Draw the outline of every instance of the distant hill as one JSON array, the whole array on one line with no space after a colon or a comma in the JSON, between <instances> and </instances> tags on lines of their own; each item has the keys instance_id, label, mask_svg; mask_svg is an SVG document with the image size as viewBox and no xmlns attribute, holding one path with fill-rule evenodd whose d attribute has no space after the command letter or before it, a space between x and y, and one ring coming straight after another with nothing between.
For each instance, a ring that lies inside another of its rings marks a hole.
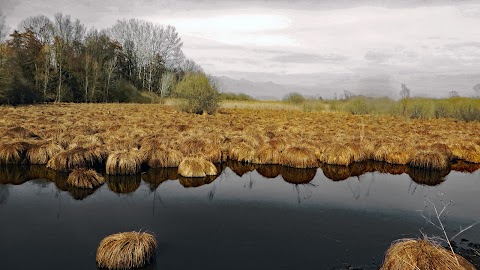
<instances>
[{"instance_id":1,"label":"distant hill","mask_svg":"<svg viewBox=\"0 0 480 270\"><path fill-rule=\"evenodd\" d=\"M294 92L298 92L307 95L315 96L312 89L306 87L293 85L288 85L278 84L270 81L264 82L256 82L243 79L234 79L224 76L214 77L218 84L219 90L222 92L243 93L251 96L258 99L280 99L289 93Z\"/></svg>"}]
</instances>

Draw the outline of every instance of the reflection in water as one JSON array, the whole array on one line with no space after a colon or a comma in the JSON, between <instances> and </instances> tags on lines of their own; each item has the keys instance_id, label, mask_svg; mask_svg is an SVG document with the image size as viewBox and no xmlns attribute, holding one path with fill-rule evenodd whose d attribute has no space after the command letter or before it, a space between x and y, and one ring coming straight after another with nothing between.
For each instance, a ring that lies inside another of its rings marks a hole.
<instances>
[{"instance_id":1,"label":"reflection in water","mask_svg":"<svg viewBox=\"0 0 480 270\"><path fill-rule=\"evenodd\" d=\"M282 167L281 170L281 174L283 179L288 183L297 185L300 184L307 184L311 182L314 178L316 174L317 169L314 168L302 169L287 167Z\"/></svg>"},{"instance_id":2,"label":"reflection in water","mask_svg":"<svg viewBox=\"0 0 480 270\"><path fill-rule=\"evenodd\" d=\"M410 168L408 172L408 174L412 180L416 183L421 185L434 186L438 185L445 181L445 177L451 172L448 170L426 170L418 168Z\"/></svg>"},{"instance_id":3,"label":"reflection in water","mask_svg":"<svg viewBox=\"0 0 480 270\"><path fill-rule=\"evenodd\" d=\"M106 180L108 184L109 189L113 192L119 194L127 194L135 192L140 186L141 182L141 178L142 179L140 174L135 174L137 175L116 175L114 176L110 175L106 175Z\"/></svg>"},{"instance_id":4,"label":"reflection in water","mask_svg":"<svg viewBox=\"0 0 480 270\"><path fill-rule=\"evenodd\" d=\"M269 179L278 177L280 174L282 165L257 165L256 167L256 171L262 176Z\"/></svg>"},{"instance_id":5,"label":"reflection in water","mask_svg":"<svg viewBox=\"0 0 480 270\"><path fill-rule=\"evenodd\" d=\"M212 176L200 177L192 178L180 177L179 180L180 183L183 187L187 188L194 187L198 187L212 183L218 176L214 175L216 176Z\"/></svg>"},{"instance_id":6,"label":"reflection in water","mask_svg":"<svg viewBox=\"0 0 480 270\"><path fill-rule=\"evenodd\" d=\"M157 189L162 183L168 180L177 180L179 177L177 168L165 168L161 169L151 169L142 174L142 178L145 182L149 184L150 190L153 191Z\"/></svg>"},{"instance_id":7,"label":"reflection in water","mask_svg":"<svg viewBox=\"0 0 480 270\"><path fill-rule=\"evenodd\" d=\"M8 199L9 195L9 191L10 187L11 186L5 185L0 184L0 205L2 205L6 203Z\"/></svg>"},{"instance_id":8,"label":"reflection in water","mask_svg":"<svg viewBox=\"0 0 480 270\"><path fill-rule=\"evenodd\" d=\"M468 163L464 161L459 160L454 163L451 164L451 169L457 171L461 172L465 172L472 173L480 169L480 164L474 164Z\"/></svg>"},{"instance_id":9,"label":"reflection in water","mask_svg":"<svg viewBox=\"0 0 480 270\"><path fill-rule=\"evenodd\" d=\"M4 166L0 167L0 184L7 184L20 185L22 184L31 179L29 179L27 172L28 172L28 167L26 166L20 166L6 165L8 166Z\"/></svg>"},{"instance_id":10,"label":"reflection in water","mask_svg":"<svg viewBox=\"0 0 480 270\"><path fill-rule=\"evenodd\" d=\"M255 170L255 166L252 164L246 164L241 162L229 160L227 163L227 167L228 167L237 175L241 177L242 176L247 173Z\"/></svg>"}]
</instances>

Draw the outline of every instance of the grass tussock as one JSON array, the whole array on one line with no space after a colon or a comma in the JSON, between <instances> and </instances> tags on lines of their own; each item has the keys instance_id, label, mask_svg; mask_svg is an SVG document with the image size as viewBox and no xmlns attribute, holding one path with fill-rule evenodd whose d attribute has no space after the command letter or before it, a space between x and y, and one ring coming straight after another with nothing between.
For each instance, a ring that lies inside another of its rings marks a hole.
<instances>
[{"instance_id":1,"label":"grass tussock","mask_svg":"<svg viewBox=\"0 0 480 270\"><path fill-rule=\"evenodd\" d=\"M141 163L140 153L137 151L121 151L117 152L114 152L109 155L106 162L106 173L110 175L130 175L139 173L141 169Z\"/></svg>"},{"instance_id":2,"label":"grass tussock","mask_svg":"<svg viewBox=\"0 0 480 270\"><path fill-rule=\"evenodd\" d=\"M420 150L415 154L414 154L410 162L410 166L424 169L443 170L449 168L449 162L450 158L446 153L438 151L428 150Z\"/></svg>"},{"instance_id":3,"label":"grass tussock","mask_svg":"<svg viewBox=\"0 0 480 270\"><path fill-rule=\"evenodd\" d=\"M205 177L209 175L217 175L218 171L214 164L208 161L203 158L197 157L186 157L180 164L178 168L178 174L184 177Z\"/></svg>"},{"instance_id":4,"label":"grass tussock","mask_svg":"<svg viewBox=\"0 0 480 270\"><path fill-rule=\"evenodd\" d=\"M30 146L26 153L26 157L28 160L30 164L34 164L41 165L47 164L50 159L54 156L60 152L64 150L61 146L55 143L51 142L41 142L43 143L38 143L30 145Z\"/></svg>"},{"instance_id":5,"label":"grass tussock","mask_svg":"<svg viewBox=\"0 0 480 270\"><path fill-rule=\"evenodd\" d=\"M16 126L18 127L14 127L7 130L3 133L3 137L9 137L15 139L40 139L40 136L37 135L33 132L28 129L25 128L20 126Z\"/></svg>"},{"instance_id":6,"label":"grass tussock","mask_svg":"<svg viewBox=\"0 0 480 270\"><path fill-rule=\"evenodd\" d=\"M127 269L144 267L154 260L157 247L157 242L155 238L152 234L145 232L124 232L111 235L103 239L99 244L96 255L96 261L99 268L114 269Z\"/></svg>"},{"instance_id":7,"label":"grass tussock","mask_svg":"<svg viewBox=\"0 0 480 270\"><path fill-rule=\"evenodd\" d=\"M241 143L230 148L229 151L228 155L230 159L235 161L247 163L252 163L255 157L255 149L250 145L245 142L241 142Z\"/></svg>"},{"instance_id":8,"label":"grass tussock","mask_svg":"<svg viewBox=\"0 0 480 270\"><path fill-rule=\"evenodd\" d=\"M76 188L91 189L101 186L105 181L105 179L95 171L91 169L79 168L81 169L74 169L69 175L67 179L67 183L68 185Z\"/></svg>"},{"instance_id":9,"label":"grass tussock","mask_svg":"<svg viewBox=\"0 0 480 270\"><path fill-rule=\"evenodd\" d=\"M387 252L381 270L429 270L433 269L452 270L475 270L474 266L464 258L442 247L438 244L427 239L406 239L394 242Z\"/></svg>"},{"instance_id":10,"label":"grass tussock","mask_svg":"<svg viewBox=\"0 0 480 270\"><path fill-rule=\"evenodd\" d=\"M22 141L15 141L17 142L12 142L8 143L8 142L0 144L0 164L20 164L25 163L27 162L26 157L26 153L30 145L26 142Z\"/></svg>"},{"instance_id":11,"label":"grass tussock","mask_svg":"<svg viewBox=\"0 0 480 270\"><path fill-rule=\"evenodd\" d=\"M92 168L103 164L106 156L106 151L101 148L91 148L75 147L75 148L67 150L62 151L53 156L47 163L47 167L58 171L69 172L74 169L83 168Z\"/></svg>"},{"instance_id":12,"label":"grass tussock","mask_svg":"<svg viewBox=\"0 0 480 270\"><path fill-rule=\"evenodd\" d=\"M313 168L318 166L318 162L313 147L300 145L298 146L290 146L285 149L281 154L279 160L279 164L282 165L297 168Z\"/></svg>"},{"instance_id":13,"label":"grass tussock","mask_svg":"<svg viewBox=\"0 0 480 270\"><path fill-rule=\"evenodd\" d=\"M318 157L321 163L340 165L348 165L354 162L355 156L355 151L349 146L337 143L330 144L324 145L323 149L320 149L320 153Z\"/></svg>"}]
</instances>

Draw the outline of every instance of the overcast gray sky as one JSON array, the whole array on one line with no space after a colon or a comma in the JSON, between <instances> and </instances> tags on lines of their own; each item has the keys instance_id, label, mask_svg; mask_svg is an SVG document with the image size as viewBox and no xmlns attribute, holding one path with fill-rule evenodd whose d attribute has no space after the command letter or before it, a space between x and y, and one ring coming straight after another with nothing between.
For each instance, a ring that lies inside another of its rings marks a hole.
<instances>
[{"instance_id":1,"label":"overcast gray sky","mask_svg":"<svg viewBox=\"0 0 480 270\"><path fill-rule=\"evenodd\" d=\"M24 17L42 14L52 17L55 12L62 12L80 20L88 26L103 28L114 24L117 19L128 18L139 18L162 24L172 24L177 28L184 42L184 53L202 66L206 72L218 76L227 76L237 79L243 78L255 81L270 81L321 88L327 85L356 92L381 91L388 95L395 93L401 82L407 83L414 93L444 96L453 89L464 95L473 95L472 86L480 81L480 1L378 0L297 1L209 0L196 1L186 0L71 0L1 0L0 8L6 16L6 22L14 29Z\"/></svg>"}]
</instances>

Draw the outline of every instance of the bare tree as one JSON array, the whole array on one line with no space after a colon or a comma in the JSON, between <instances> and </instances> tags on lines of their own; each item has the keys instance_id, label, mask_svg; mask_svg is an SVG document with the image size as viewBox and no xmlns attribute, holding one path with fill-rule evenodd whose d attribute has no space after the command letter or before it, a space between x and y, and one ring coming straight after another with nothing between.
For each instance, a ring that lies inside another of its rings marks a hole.
<instances>
[{"instance_id":1,"label":"bare tree","mask_svg":"<svg viewBox=\"0 0 480 270\"><path fill-rule=\"evenodd\" d=\"M472 89L473 89L475 94L477 98L480 98L480 84L476 84Z\"/></svg>"},{"instance_id":2,"label":"bare tree","mask_svg":"<svg viewBox=\"0 0 480 270\"><path fill-rule=\"evenodd\" d=\"M453 90L449 92L449 96L450 98L459 97L459 93L456 91Z\"/></svg>"},{"instance_id":3,"label":"bare tree","mask_svg":"<svg viewBox=\"0 0 480 270\"><path fill-rule=\"evenodd\" d=\"M411 95L411 91L403 82L401 85L400 95L402 104L402 112L404 116L406 113L409 100L409 99Z\"/></svg>"},{"instance_id":4,"label":"bare tree","mask_svg":"<svg viewBox=\"0 0 480 270\"><path fill-rule=\"evenodd\" d=\"M5 18L2 12L0 10L0 43L2 43L5 39L9 31L8 27L5 22Z\"/></svg>"},{"instance_id":5,"label":"bare tree","mask_svg":"<svg viewBox=\"0 0 480 270\"><path fill-rule=\"evenodd\" d=\"M173 90L173 88L175 81L175 76L172 72L166 71L162 76L161 82L160 93L161 97L164 97L170 95L170 94Z\"/></svg>"}]
</instances>

